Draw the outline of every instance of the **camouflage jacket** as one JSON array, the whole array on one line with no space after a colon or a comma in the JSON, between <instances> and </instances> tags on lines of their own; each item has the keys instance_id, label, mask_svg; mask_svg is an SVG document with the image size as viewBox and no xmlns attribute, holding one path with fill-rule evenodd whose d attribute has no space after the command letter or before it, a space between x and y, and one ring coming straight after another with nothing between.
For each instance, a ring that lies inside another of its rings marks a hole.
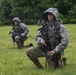
<instances>
[{"instance_id":1,"label":"camouflage jacket","mask_svg":"<svg viewBox=\"0 0 76 75\"><path fill-rule=\"evenodd\" d=\"M56 8L47 8L49 9L45 10L43 14L44 22L47 22L48 28L46 26L44 30L47 28L49 30L47 31L43 32L47 34L47 37L50 36L48 42L49 40L52 45L54 45L55 44L56 45L52 48L55 52L55 53L59 52L63 52L64 50L67 46L69 42L69 37L68 32L66 28L62 23L63 22L59 22L58 11ZM40 41L43 35L39 29L37 36L36 35L36 40L37 44L39 44L40 46ZM49 23L48 18L48 13L50 13L55 17L54 21ZM59 30L55 32L55 26L57 26L57 23L61 23L59 25ZM57 42L58 40L58 44ZM46 40L45 39L45 41L46 41ZM54 44L53 44L53 43L54 43Z\"/></svg>"},{"instance_id":2,"label":"camouflage jacket","mask_svg":"<svg viewBox=\"0 0 76 75\"><path fill-rule=\"evenodd\" d=\"M28 34L29 31L27 27L24 23L21 23L19 18L17 17L16 17L12 20L12 24L13 28L12 27L11 33L13 33L13 32L17 34L17 33L24 33L25 35ZM19 22L19 25L15 26L14 27L13 23L15 20ZM18 29L18 32L17 31Z\"/></svg>"},{"instance_id":3,"label":"camouflage jacket","mask_svg":"<svg viewBox=\"0 0 76 75\"><path fill-rule=\"evenodd\" d=\"M59 33L59 34L61 38L60 42L56 45L54 49L55 53L59 52L63 52L65 48L66 48L69 42L69 37L68 32L65 26L61 24L60 26ZM36 37L36 40L37 44L41 45L40 44L40 40L42 37L41 38L42 34L39 30L38 33ZM50 35L48 34L47 32L48 36ZM50 33L51 35L51 32ZM51 37L50 36L50 38L51 38Z\"/></svg>"}]
</instances>

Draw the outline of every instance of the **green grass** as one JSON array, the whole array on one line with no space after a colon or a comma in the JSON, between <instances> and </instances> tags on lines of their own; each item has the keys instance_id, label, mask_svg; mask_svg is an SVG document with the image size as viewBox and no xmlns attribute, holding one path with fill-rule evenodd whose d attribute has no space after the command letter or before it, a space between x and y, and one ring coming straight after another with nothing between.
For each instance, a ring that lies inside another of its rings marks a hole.
<instances>
[{"instance_id":1,"label":"green grass","mask_svg":"<svg viewBox=\"0 0 76 75\"><path fill-rule=\"evenodd\" d=\"M15 47L14 45L13 47L12 40L9 34L8 34L11 28L10 26L4 26L0 27L0 75L76 75L76 25L70 24L71 25L66 25L67 28L70 36L70 40L69 45L65 50L65 55L67 58L67 65L61 69L51 69L47 68L42 70L40 69L41 70L37 69L37 67L31 62L33 61L30 61L26 54L26 50L29 48L24 48L21 50L17 49L16 45ZM28 35L33 37L31 38L29 38L25 43L25 45L31 42L35 45L33 46L36 46L35 37L37 33L37 29L40 28L36 25L31 25L33 26L28 26L28 27L30 31ZM39 59L42 65L45 66L45 58L41 58Z\"/></svg>"}]
</instances>

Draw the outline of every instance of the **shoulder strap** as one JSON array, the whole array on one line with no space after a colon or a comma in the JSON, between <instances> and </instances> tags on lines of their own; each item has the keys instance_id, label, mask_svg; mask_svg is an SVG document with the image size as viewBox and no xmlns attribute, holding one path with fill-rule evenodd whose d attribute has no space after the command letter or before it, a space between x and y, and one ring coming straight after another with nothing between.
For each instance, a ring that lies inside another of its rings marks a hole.
<instances>
[{"instance_id":1,"label":"shoulder strap","mask_svg":"<svg viewBox=\"0 0 76 75\"><path fill-rule=\"evenodd\" d=\"M55 26L56 28L56 30L60 30L60 24L62 23L58 22L57 22Z\"/></svg>"}]
</instances>

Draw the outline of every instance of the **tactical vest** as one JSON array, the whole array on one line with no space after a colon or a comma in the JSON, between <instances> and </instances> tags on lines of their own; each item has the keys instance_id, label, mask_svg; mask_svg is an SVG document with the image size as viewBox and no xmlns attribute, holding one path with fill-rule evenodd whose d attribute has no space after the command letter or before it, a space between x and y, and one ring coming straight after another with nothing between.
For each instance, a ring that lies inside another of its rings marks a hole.
<instances>
[{"instance_id":1,"label":"tactical vest","mask_svg":"<svg viewBox=\"0 0 76 75\"><path fill-rule=\"evenodd\" d=\"M20 25L16 25L18 26L14 26L13 28L15 32L19 33L19 34L24 32L24 31L21 27Z\"/></svg>"},{"instance_id":2,"label":"tactical vest","mask_svg":"<svg viewBox=\"0 0 76 75\"><path fill-rule=\"evenodd\" d=\"M60 24L57 23L57 24L52 27L51 27L48 25L43 26L40 31L41 31L42 36L46 43L49 42L47 43L51 43L49 44L51 48L52 49L53 49L60 43L61 39L60 33L59 32L60 28Z\"/></svg>"}]
</instances>

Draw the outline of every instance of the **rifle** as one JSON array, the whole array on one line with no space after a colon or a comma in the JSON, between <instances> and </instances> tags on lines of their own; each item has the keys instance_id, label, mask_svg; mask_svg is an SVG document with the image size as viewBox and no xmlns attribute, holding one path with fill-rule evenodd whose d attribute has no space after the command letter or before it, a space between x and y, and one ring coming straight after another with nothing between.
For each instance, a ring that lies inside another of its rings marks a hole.
<instances>
[{"instance_id":1,"label":"rifle","mask_svg":"<svg viewBox=\"0 0 76 75\"><path fill-rule=\"evenodd\" d=\"M13 32L11 31L15 28L12 28L9 33L9 35Z\"/></svg>"},{"instance_id":2,"label":"rifle","mask_svg":"<svg viewBox=\"0 0 76 75\"><path fill-rule=\"evenodd\" d=\"M42 35L42 37L45 41L46 45L47 46L43 45L45 46L42 46L45 51L46 49L46 53L45 64L45 69L47 66L47 59L50 55L49 51L52 50L50 46L51 46L49 40L47 32L48 32L48 27L46 22L42 21L43 22L38 21L38 25L40 26L41 24L42 27L38 29L41 33Z\"/></svg>"}]
</instances>

